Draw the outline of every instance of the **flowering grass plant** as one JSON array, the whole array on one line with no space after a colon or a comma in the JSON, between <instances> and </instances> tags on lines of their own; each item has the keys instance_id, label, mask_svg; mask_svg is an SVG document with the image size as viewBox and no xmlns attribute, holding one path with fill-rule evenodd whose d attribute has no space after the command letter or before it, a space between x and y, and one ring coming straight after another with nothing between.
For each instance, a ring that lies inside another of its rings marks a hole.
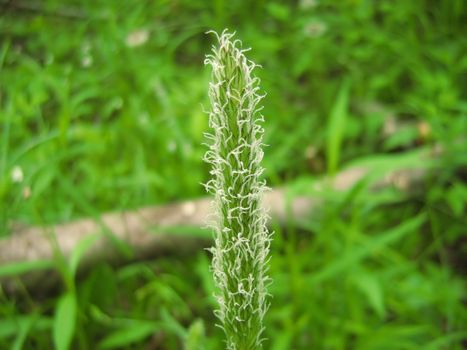
<instances>
[{"instance_id":1,"label":"flowering grass plant","mask_svg":"<svg viewBox=\"0 0 467 350\"><path fill-rule=\"evenodd\" d=\"M260 179L263 169L260 164L263 157L262 145L263 129L260 124L263 120L259 104L263 96L259 92L259 79L252 74L256 64L246 58L240 40L234 40L234 34L225 31L220 35L216 34L218 45L213 47L211 54L206 57L205 63L212 67L212 80L209 86L211 109L209 113L209 123L212 133L205 135L209 141L209 148L205 158L210 165L212 178L206 185L207 190L214 195L215 219L213 226L215 231L215 246L210 250L213 254L212 268L218 291L216 297L220 307L216 312L226 335L228 349L242 350L262 348L263 318L267 309L267 270L270 236L266 227L267 215L261 205L261 197L266 188L265 181Z\"/></svg>"}]
</instances>

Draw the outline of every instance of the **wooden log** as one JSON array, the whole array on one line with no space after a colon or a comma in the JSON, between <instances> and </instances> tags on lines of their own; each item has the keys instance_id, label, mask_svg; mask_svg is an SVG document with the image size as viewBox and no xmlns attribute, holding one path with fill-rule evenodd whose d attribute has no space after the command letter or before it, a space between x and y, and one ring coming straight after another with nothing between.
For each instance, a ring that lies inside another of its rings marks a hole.
<instances>
[{"instance_id":1,"label":"wooden log","mask_svg":"<svg viewBox=\"0 0 467 350\"><path fill-rule=\"evenodd\" d=\"M211 210L209 198L194 200L160 206L142 208L132 211L107 213L99 217L82 219L50 227L31 227L14 232L8 238L0 240L0 267L16 263L52 259L60 254L65 260L69 259L78 243L92 235L99 235L86 252L80 268L85 269L100 261L117 261L155 257L162 253L190 252L210 245L210 232L205 230L203 234L176 234L173 229L177 227L199 228L205 226ZM263 203L269 210L270 218L281 224L290 217L296 220L306 218L313 209L320 204L320 199L301 195L289 195L287 188L278 188L265 194ZM326 178L309 184L317 191L331 189L341 191L349 189L373 171L370 167L353 167L338 174L331 180ZM373 183L373 190L393 186L405 191L423 178L425 170L409 168L390 173ZM43 274L35 272L22 277L21 281L28 286L34 286L40 284L40 288L48 288L57 281L57 274L51 275L48 270L48 287L44 284ZM5 291L15 292L18 288L18 278L0 278L0 285ZM421 154L431 159L433 152Z\"/></svg>"}]
</instances>

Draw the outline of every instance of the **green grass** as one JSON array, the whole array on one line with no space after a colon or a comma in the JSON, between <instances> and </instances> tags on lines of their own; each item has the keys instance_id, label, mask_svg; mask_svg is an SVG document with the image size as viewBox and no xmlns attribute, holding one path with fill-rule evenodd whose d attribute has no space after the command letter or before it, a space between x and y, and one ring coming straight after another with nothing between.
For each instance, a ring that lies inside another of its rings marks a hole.
<instances>
[{"instance_id":1,"label":"green grass","mask_svg":"<svg viewBox=\"0 0 467 350\"><path fill-rule=\"evenodd\" d=\"M202 160L207 119L201 105L207 106L208 70L202 64L212 42L205 30L235 29L255 62L260 63L266 122L265 175L270 186L291 185L291 195L304 193L324 200L324 205L299 222L289 221L284 227L274 224L275 236L272 247L272 305L266 319L266 349L464 349L467 339L465 263L467 118L466 59L467 6L463 0L368 1L364 0L326 1L126 1L14 1L0 6L0 236L10 236L12 226L54 224L82 217L98 218L101 212L128 209L202 196L209 170ZM57 289L47 294L23 289L14 297L0 290L0 349L66 349L71 342L73 349L217 349L222 348L222 332L215 325L209 257L203 250L190 256L165 256L150 261L129 263L118 267L103 262L81 277L74 275L83 253L92 242L82 242L68 262L58 252L53 261L0 266L0 277L53 266L63 281ZM345 192L311 190L310 182L324 174L332 175L353 164L370 166L372 175ZM394 186L375 193L369 190L372 182L384 178L388 171L410 166L428 171L422 183L404 192ZM426 162L416 156L416 147L433 148L438 143L445 151L438 161ZM390 115L407 128L391 134L386 132L391 125ZM12 181L14 168L21 167L23 181ZM121 251L132 256L124 245Z\"/></svg>"}]
</instances>

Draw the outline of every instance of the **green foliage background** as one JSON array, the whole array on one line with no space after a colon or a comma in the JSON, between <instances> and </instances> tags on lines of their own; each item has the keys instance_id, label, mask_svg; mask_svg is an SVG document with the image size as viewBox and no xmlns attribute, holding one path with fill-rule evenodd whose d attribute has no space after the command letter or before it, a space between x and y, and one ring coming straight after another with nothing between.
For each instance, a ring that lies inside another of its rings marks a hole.
<instances>
[{"instance_id":1,"label":"green foliage background","mask_svg":"<svg viewBox=\"0 0 467 350\"><path fill-rule=\"evenodd\" d=\"M266 123L265 175L271 187L289 184L293 192L322 198L326 203L301 222L291 222L283 228L276 224L271 271L273 279L271 308L267 318L266 349L464 349L467 325L465 271L466 238L467 92L467 5L463 0L223 1L165 1L1 1L0 5L0 234L8 237L14 224L41 225L68 221L79 217L202 196L209 169L201 160L206 148L201 145L208 121L201 105L207 105L208 70L201 64L213 41L205 32L210 29L232 28L247 47L252 47L249 56L264 67L257 72L268 95L264 100ZM73 262L57 261L0 268L0 275L54 265L65 281L59 291L39 299L27 290L14 297L0 292L0 348L75 349L215 349L222 348L222 334L214 325L209 256L201 251L193 256L164 257L142 263L137 261L119 268L103 263L79 279L74 275L80 257L92 242L85 242L76 250ZM313 191L310 183L323 174L332 175L353 163L371 167L373 176L344 193L329 190ZM426 170L425 181L409 191L392 187L375 193L369 190L373 181L383 178L390 171L409 166ZM437 162L420 158L417 148L435 149L441 146L444 154ZM10 174L19 166L25 178L16 183Z\"/></svg>"}]
</instances>

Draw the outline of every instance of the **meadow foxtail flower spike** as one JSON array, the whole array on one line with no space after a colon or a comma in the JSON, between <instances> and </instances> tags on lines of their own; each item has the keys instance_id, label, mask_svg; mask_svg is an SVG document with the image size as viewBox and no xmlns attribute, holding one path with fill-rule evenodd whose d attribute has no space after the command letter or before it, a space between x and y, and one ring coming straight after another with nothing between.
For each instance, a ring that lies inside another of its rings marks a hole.
<instances>
[{"instance_id":1,"label":"meadow foxtail flower spike","mask_svg":"<svg viewBox=\"0 0 467 350\"><path fill-rule=\"evenodd\" d=\"M234 40L234 34L224 30L220 35L215 33L218 43L212 49L212 53L206 56L205 63L212 67L212 77L209 87L209 95L211 106L209 113L209 123L212 133L206 134L209 144L205 159L211 166L211 179L205 186L214 196L214 205L215 219L213 224L215 233L215 244L211 251L213 255L212 269L217 289L216 297L219 307L216 312L226 336L227 348L233 350L262 349L263 318L268 307L267 296L267 286L270 280L267 276L270 235L266 227L267 215L261 204L262 195L267 188L264 180L260 179L263 169L260 164L263 157L262 145L263 129L261 125L263 118L259 104L263 96L259 92L259 80L252 72L257 65L246 58L240 40Z\"/></svg>"}]
</instances>

